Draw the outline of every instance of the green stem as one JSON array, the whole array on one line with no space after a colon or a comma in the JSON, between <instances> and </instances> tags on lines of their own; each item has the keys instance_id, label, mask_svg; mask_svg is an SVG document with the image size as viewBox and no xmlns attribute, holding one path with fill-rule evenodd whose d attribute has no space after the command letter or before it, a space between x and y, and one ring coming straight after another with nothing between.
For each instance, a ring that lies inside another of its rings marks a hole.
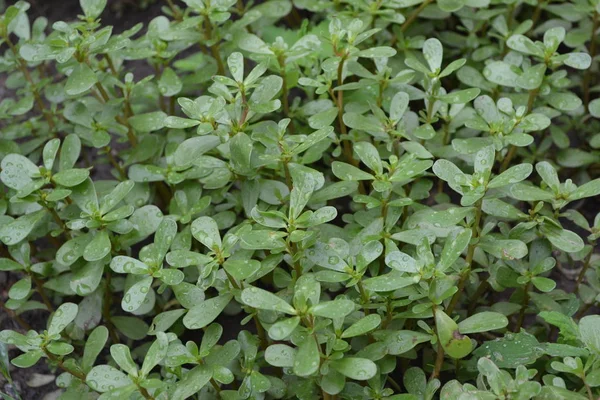
<instances>
[{"instance_id":1,"label":"green stem","mask_svg":"<svg viewBox=\"0 0 600 400\"><path fill-rule=\"evenodd\" d=\"M218 69L218 75L225 75L225 70L223 61L220 55L220 46L218 42L213 43L215 44L208 46L214 59L216 60ZM213 29L212 24L208 15L209 14L205 14L204 17L205 33L205 37L206 41L212 40L213 33Z\"/></svg>"},{"instance_id":2,"label":"green stem","mask_svg":"<svg viewBox=\"0 0 600 400\"><path fill-rule=\"evenodd\" d=\"M600 16L597 10L594 13L592 25L592 30L590 42L590 48L589 52L593 62L595 56L597 51L596 32L600 26ZM582 87L584 92L584 104L585 108L589 113L590 91L591 81L592 75L593 65L585 71Z\"/></svg>"},{"instance_id":3,"label":"green stem","mask_svg":"<svg viewBox=\"0 0 600 400\"><path fill-rule=\"evenodd\" d=\"M517 333L520 331L523 324L527 307L529 303L529 292L531 288L531 284L530 282L524 287L524 291L523 298L519 315L514 331Z\"/></svg>"},{"instance_id":4,"label":"green stem","mask_svg":"<svg viewBox=\"0 0 600 400\"><path fill-rule=\"evenodd\" d=\"M579 291L580 284L581 284L590 265L591 258L594 252L595 245L595 241L591 243L592 247L584 260L584 264L579 274L577 279L575 288L575 292Z\"/></svg>"},{"instance_id":5,"label":"green stem","mask_svg":"<svg viewBox=\"0 0 600 400\"><path fill-rule=\"evenodd\" d=\"M51 361L55 362L58 367L64 371L72 375L77 378L83 382L87 381L86 380L86 374L83 373L78 371L73 370L66 366L64 364L62 360L51 353L44 347L42 349L46 355Z\"/></svg>"},{"instance_id":6,"label":"green stem","mask_svg":"<svg viewBox=\"0 0 600 400\"><path fill-rule=\"evenodd\" d=\"M419 15L433 0L425 0L409 17L403 24L400 29L403 33L412 25Z\"/></svg>"},{"instance_id":7,"label":"green stem","mask_svg":"<svg viewBox=\"0 0 600 400\"><path fill-rule=\"evenodd\" d=\"M55 124L52 119L52 115L45 107L40 94L36 86L35 85L27 67L26 63L20 56L18 51L13 43L7 35L4 39L14 55L14 56L17 61L18 66L24 77L31 87L32 94L34 95L35 102L37 106L44 116L49 126L51 131L55 131Z\"/></svg>"},{"instance_id":8,"label":"green stem","mask_svg":"<svg viewBox=\"0 0 600 400\"><path fill-rule=\"evenodd\" d=\"M465 259L467 265L461 274L458 284L458 290L452 298L450 303L447 308L447 313L450 315L456 306L464 290L465 285L471 271L471 267L473 262L474 252L477 245L479 233L479 227L482 215L482 198L476 204L476 213L475 220L472 226L472 232L471 243L468 248L467 252L466 261Z\"/></svg>"},{"instance_id":9,"label":"green stem","mask_svg":"<svg viewBox=\"0 0 600 400\"><path fill-rule=\"evenodd\" d=\"M105 275L105 287L103 299L103 306L102 311L104 319L106 323L109 334L114 345L120 343L118 335L112 322L110 310L111 310L112 297L112 293L110 288L111 278L111 273L109 268Z\"/></svg>"},{"instance_id":10,"label":"green stem","mask_svg":"<svg viewBox=\"0 0 600 400\"><path fill-rule=\"evenodd\" d=\"M517 147L513 145L511 145L508 152L503 161L500 168L500 172L504 172L509 166L514 156L516 155ZM527 107L527 115L531 112L536 98L538 93L539 93L539 89L534 89L529 92Z\"/></svg>"},{"instance_id":11,"label":"green stem","mask_svg":"<svg viewBox=\"0 0 600 400\"><path fill-rule=\"evenodd\" d=\"M444 351L440 341L439 336L438 335L437 348L437 352L436 359L433 372L432 373L430 378L431 380L436 378L439 377L440 372L443 365L444 357ZM435 320L436 306L434 305L432 309L433 313L434 320ZM437 333L437 326L436 328L436 335Z\"/></svg>"}]
</instances>

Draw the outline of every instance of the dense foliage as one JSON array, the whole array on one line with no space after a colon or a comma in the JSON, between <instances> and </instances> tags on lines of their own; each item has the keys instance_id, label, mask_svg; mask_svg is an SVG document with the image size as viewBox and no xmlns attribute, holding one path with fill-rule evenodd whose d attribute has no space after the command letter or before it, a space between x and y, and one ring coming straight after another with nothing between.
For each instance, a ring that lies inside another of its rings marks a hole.
<instances>
[{"instance_id":1,"label":"dense foliage","mask_svg":"<svg viewBox=\"0 0 600 400\"><path fill-rule=\"evenodd\" d=\"M82 15L75 21L49 23L44 17L30 19L26 1L7 7L0 19L0 63L6 95L1 104L0 268L12 282L1 305L15 325L0 332L0 372L11 382L12 365L23 369L45 361L56 374L63 399L405 399L597 399L600 394L600 316L591 314L600 298L600 256L593 251L600 233L598 198L600 191L600 105L596 54L600 7L598 0L293 0L250 2L230 0L166 0L162 16L119 33L100 21L107 0L81 0Z\"/></svg>"}]
</instances>

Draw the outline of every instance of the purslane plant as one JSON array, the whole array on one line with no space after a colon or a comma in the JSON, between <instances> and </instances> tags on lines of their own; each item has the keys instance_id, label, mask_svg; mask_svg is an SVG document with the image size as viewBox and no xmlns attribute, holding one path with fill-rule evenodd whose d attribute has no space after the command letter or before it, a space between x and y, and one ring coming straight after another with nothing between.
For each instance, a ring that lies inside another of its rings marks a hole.
<instances>
[{"instance_id":1,"label":"purslane plant","mask_svg":"<svg viewBox=\"0 0 600 400\"><path fill-rule=\"evenodd\" d=\"M28 2L18 1L0 14L0 69L5 90L0 105L0 270L9 284L1 293L0 305L5 316L0 334L0 371L8 383L2 398L22 399L13 382L20 370L45 362L55 376L61 399L399 399L597 399L600 395L600 257L596 247L600 233L600 107L597 52L600 17L599 1L371 0L270 0L257 3L231 0L166 0L160 16L119 33L102 23L107 0L80 0L82 15L68 21L32 20ZM144 62L154 73L139 73Z\"/></svg>"}]
</instances>

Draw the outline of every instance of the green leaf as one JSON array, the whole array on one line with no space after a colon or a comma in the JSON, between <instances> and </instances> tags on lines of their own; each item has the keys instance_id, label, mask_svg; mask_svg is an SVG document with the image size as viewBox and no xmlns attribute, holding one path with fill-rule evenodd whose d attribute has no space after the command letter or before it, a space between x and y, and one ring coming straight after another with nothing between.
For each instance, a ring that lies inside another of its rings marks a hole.
<instances>
[{"instance_id":1,"label":"green leaf","mask_svg":"<svg viewBox=\"0 0 600 400\"><path fill-rule=\"evenodd\" d=\"M171 67L166 67L163 71L158 82L158 86L160 93L164 96L169 97L173 96L177 94L182 90L183 86L182 82L175 71Z\"/></svg>"},{"instance_id":2,"label":"green leaf","mask_svg":"<svg viewBox=\"0 0 600 400\"><path fill-rule=\"evenodd\" d=\"M501 239L493 238L489 236L484 236L478 245L482 250L500 259L506 259L510 260L515 259L520 259L526 256L528 251L526 244L519 240L507 239Z\"/></svg>"},{"instance_id":3,"label":"green leaf","mask_svg":"<svg viewBox=\"0 0 600 400\"><path fill-rule=\"evenodd\" d=\"M6 258L0 258L0 271L15 271L24 269L24 266L10 259Z\"/></svg>"},{"instance_id":4,"label":"green leaf","mask_svg":"<svg viewBox=\"0 0 600 400\"><path fill-rule=\"evenodd\" d=\"M300 320L300 317L293 317L281 320L280 320L272 325L271 326L268 331L269 337L274 340L283 340L289 337L299 324Z\"/></svg>"},{"instance_id":5,"label":"green leaf","mask_svg":"<svg viewBox=\"0 0 600 400\"><path fill-rule=\"evenodd\" d=\"M95 261L99 260L103 258L110 253L111 249L111 244L108 232L107 230L102 230L98 232L93 238L87 245L84 250L83 256L86 261Z\"/></svg>"},{"instance_id":6,"label":"green leaf","mask_svg":"<svg viewBox=\"0 0 600 400\"><path fill-rule=\"evenodd\" d=\"M348 181L367 180L373 180L374 176L355 167L349 164L337 161L332 162L332 171L335 176L342 180Z\"/></svg>"},{"instance_id":7,"label":"green leaf","mask_svg":"<svg viewBox=\"0 0 600 400\"><path fill-rule=\"evenodd\" d=\"M378 292L384 292L397 290L411 285L416 283L414 278L410 277L406 277L396 271L391 273L390 273L371 278L366 278L363 282L365 288L371 291Z\"/></svg>"},{"instance_id":8,"label":"green leaf","mask_svg":"<svg viewBox=\"0 0 600 400\"><path fill-rule=\"evenodd\" d=\"M190 309L183 319L183 323L186 328L194 330L203 328L211 323L220 315L223 310L232 299L232 295L228 294L225 294L206 300Z\"/></svg>"},{"instance_id":9,"label":"green leaf","mask_svg":"<svg viewBox=\"0 0 600 400\"><path fill-rule=\"evenodd\" d=\"M579 328L582 342L587 346L587 348L597 355L600 355L600 316L596 315L591 315L582 318L579 323Z\"/></svg>"},{"instance_id":10,"label":"green leaf","mask_svg":"<svg viewBox=\"0 0 600 400\"><path fill-rule=\"evenodd\" d=\"M31 350L14 358L11 361L12 364L20 368L29 368L37 363L44 353L42 350Z\"/></svg>"},{"instance_id":11,"label":"green leaf","mask_svg":"<svg viewBox=\"0 0 600 400\"><path fill-rule=\"evenodd\" d=\"M208 248L212 250L222 248L222 243L218 226L215 220L209 217L200 217L193 221L191 228L191 232L194 237Z\"/></svg>"},{"instance_id":12,"label":"green leaf","mask_svg":"<svg viewBox=\"0 0 600 400\"><path fill-rule=\"evenodd\" d=\"M198 365L184 374L183 378L175 384L175 389L172 395L172 400L183 400L192 396L201 390L210 380L213 374L212 370L209 366L203 365Z\"/></svg>"},{"instance_id":13,"label":"green leaf","mask_svg":"<svg viewBox=\"0 0 600 400\"><path fill-rule=\"evenodd\" d=\"M540 357L545 353L543 347L534 336L526 332L522 331L516 334L508 333L504 337L491 341L486 341L474 351L473 355L478 358L483 357L488 357L500 368L516 368L521 365L526 365L534 363Z\"/></svg>"},{"instance_id":14,"label":"green leaf","mask_svg":"<svg viewBox=\"0 0 600 400\"><path fill-rule=\"evenodd\" d=\"M596 196L600 194L600 177L591 181L587 182L580 186L574 191L568 195L569 200L578 200L584 198Z\"/></svg>"},{"instance_id":15,"label":"green leaf","mask_svg":"<svg viewBox=\"0 0 600 400\"><path fill-rule=\"evenodd\" d=\"M73 70L69 76L66 83L64 88L66 93L71 96L75 96L84 93L94 86L98 81L96 74L91 69L86 63L79 63Z\"/></svg>"},{"instance_id":16,"label":"green leaf","mask_svg":"<svg viewBox=\"0 0 600 400\"><path fill-rule=\"evenodd\" d=\"M582 100L574 94L569 92L563 93L553 93L548 97L546 99L549 104L553 107L559 110L564 111L574 111L582 105Z\"/></svg>"},{"instance_id":17,"label":"green leaf","mask_svg":"<svg viewBox=\"0 0 600 400\"><path fill-rule=\"evenodd\" d=\"M447 12L455 12L459 10L465 5L464 0L443 0L438 2L438 5L441 10Z\"/></svg>"},{"instance_id":18,"label":"green leaf","mask_svg":"<svg viewBox=\"0 0 600 400\"><path fill-rule=\"evenodd\" d=\"M376 364L372 361L364 358L345 357L331 362L331 367L345 376L357 380L366 380L370 379L377 374L378 369Z\"/></svg>"},{"instance_id":19,"label":"green leaf","mask_svg":"<svg viewBox=\"0 0 600 400\"><path fill-rule=\"evenodd\" d=\"M541 233L557 248L566 252L573 253L581 251L584 248L585 244L581 237L572 231L566 230L549 223L542 223L539 228Z\"/></svg>"},{"instance_id":20,"label":"green leaf","mask_svg":"<svg viewBox=\"0 0 600 400\"><path fill-rule=\"evenodd\" d=\"M424 57L428 64L431 72L438 72L441 68L442 61L443 55L443 50L441 42L438 39L432 38L426 40L423 44L423 53Z\"/></svg>"},{"instance_id":21,"label":"green leaf","mask_svg":"<svg viewBox=\"0 0 600 400\"><path fill-rule=\"evenodd\" d=\"M536 170L542 179L549 187L555 191L558 191L560 183L557 172L551 164L545 161L536 164Z\"/></svg>"},{"instance_id":22,"label":"green leaf","mask_svg":"<svg viewBox=\"0 0 600 400\"><path fill-rule=\"evenodd\" d=\"M517 86L523 89L528 90L534 90L539 88L542 84L545 75L546 69L546 64L538 64L527 69L523 74L519 76L516 82Z\"/></svg>"},{"instance_id":23,"label":"green leaf","mask_svg":"<svg viewBox=\"0 0 600 400\"><path fill-rule=\"evenodd\" d=\"M91 179L89 178L84 181L84 182L77 186L72 189L71 198L76 205L83 211L87 213L88 215L92 215L99 210L98 200L97 198L95 186Z\"/></svg>"},{"instance_id":24,"label":"green leaf","mask_svg":"<svg viewBox=\"0 0 600 400\"><path fill-rule=\"evenodd\" d=\"M588 106L590 114L594 117L596 118L600 118L600 98L598 98L591 101Z\"/></svg>"},{"instance_id":25,"label":"green leaf","mask_svg":"<svg viewBox=\"0 0 600 400\"><path fill-rule=\"evenodd\" d=\"M106 6L108 0L80 0L80 4L85 16L91 19L95 19L99 17L102 13Z\"/></svg>"},{"instance_id":26,"label":"green leaf","mask_svg":"<svg viewBox=\"0 0 600 400\"><path fill-rule=\"evenodd\" d=\"M443 102L450 104L465 104L471 101L477 97L480 93L480 89L472 88L473 89L468 89L456 91L444 95L440 95L438 98Z\"/></svg>"},{"instance_id":27,"label":"green leaf","mask_svg":"<svg viewBox=\"0 0 600 400\"><path fill-rule=\"evenodd\" d=\"M53 314L48 329L48 334L52 336L58 334L64 330L68 324L69 324L74 320L77 315L78 311L78 306L75 304L66 302L61 305Z\"/></svg>"},{"instance_id":28,"label":"green leaf","mask_svg":"<svg viewBox=\"0 0 600 400\"><path fill-rule=\"evenodd\" d=\"M46 210L42 210L24 215L11 222L3 224L0 228L0 241L7 245L13 245L18 243L25 239L37 224L46 214Z\"/></svg>"},{"instance_id":29,"label":"green leaf","mask_svg":"<svg viewBox=\"0 0 600 400\"><path fill-rule=\"evenodd\" d=\"M70 281L70 288L76 293L81 296L87 296L96 290L101 281L104 270L102 261L97 262L89 262L79 269L75 271Z\"/></svg>"},{"instance_id":30,"label":"green leaf","mask_svg":"<svg viewBox=\"0 0 600 400\"><path fill-rule=\"evenodd\" d=\"M520 76L515 72L514 68L511 64L501 61L493 61L488 64L484 67L483 73L484 77L491 82L502 86L511 87L516 87L516 83Z\"/></svg>"},{"instance_id":31,"label":"green leaf","mask_svg":"<svg viewBox=\"0 0 600 400\"><path fill-rule=\"evenodd\" d=\"M151 372L153 368L161 362L167 355L168 346L169 342L167 337L164 332L157 332L156 339L152 344L145 355L143 363L140 372L143 377L147 376Z\"/></svg>"},{"instance_id":32,"label":"green leaf","mask_svg":"<svg viewBox=\"0 0 600 400\"><path fill-rule=\"evenodd\" d=\"M68 169L63 171L59 172L52 176L52 180L59 185L67 187L71 187L76 186L80 184L86 180L90 176L89 170L85 169Z\"/></svg>"},{"instance_id":33,"label":"green leaf","mask_svg":"<svg viewBox=\"0 0 600 400\"><path fill-rule=\"evenodd\" d=\"M501 329L508 325L508 319L502 314L495 312L486 312L488 311L478 313L458 323L458 329L461 334L478 333Z\"/></svg>"},{"instance_id":34,"label":"green leaf","mask_svg":"<svg viewBox=\"0 0 600 400\"><path fill-rule=\"evenodd\" d=\"M415 259L408 255L402 252L398 251L392 251L386 255L385 260L386 265L393 269L401 272L416 273L419 271L419 264Z\"/></svg>"},{"instance_id":35,"label":"green leaf","mask_svg":"<svg viewBox=\"0 0 600 400\"><path fill-rule=\"evenodd\" d=\"M349 338L363 335L375 329L380 325L381 321L381 317L377 314L372 314L364 317L354 323L343 332L341 336L343 338Z\"/></svg>"},{"instance_id":36,"label":"green leaf","mask_svg":"<svg viewBox=\"0 0 600 400\"><path fill-rule=\"evenodd\" d=\"M435 321L438 338L446 354L453 358L459 359L468 355L472 350L472 344L470 338L461 334L455 321L450 318L447 314L440 310L435 311Z\"/></svg>"},{"instance_id":37,"label":"green leaf","mask_svg":"<svg viewBox=\"0 0 600 400\"><path fill-rule=\"evenodd\" d=\"M174 161L176 166L189 166L199 159L200 156L216 147L221 143L218 137L211 135L204 135L206 136L193 137L182 142L177 148L173 156Z\"/></svg>"},{"instance_id":38,"label":"green leaf","mask_svg":"<svg viewBox=\"0 0 600 400\"><path fill-rule=\"evenodd\" d=\"M12 189L19 190L23 188L32 182L32 178L31 177L39 174L39 168L26 157L19 154L9 154L4 157L0 163L1 170L0 177L3 183Z\"/></svg>"},{"instance_id":39,"label":"green leaf","mask_svg":"<svg viewBox=\"0 0 600 400\"><path fill-rule=\"evenodd\" d=\"M147 296L154 278L150 276L145 276L140 279L136 282L126 291L124 296L121 302L121 306L124 311L132 312L140 308Z\"/></svg>"},{"instance_id":40,"label":"green leaf","mask_svg":"<svg viewBox=\"0 0 600 400\"><path fill-rule=\"evenodd\" d=\"M312 375L319 369L320 363L320 356L319 347L314 337L308 334L300 344L297 351L293 367L293 371L297 376L304 377Z\"/></svg>"},{"instance_id":41,"label":"green leaf","mask_svg":"<svg viewBox=\"0 0 600 400\"><path fill-rule=\"evenodd\" d=\"M376 148L371 143L367 142L358 142L353 145L353 149L357 154L360 160L379 176L383 171L383 167L382 163L381 158Z\"/></svg>"},{"instance_id":42,"label":"green leaf","mask_svg":"<svg viewBox=\"0 0 600 400\"><path fill-rule=\"evenodd\" d=\"M241 296L241 300L249 306L260 309L276 311L294 315L296 314L296 310L284 300L274 294L262 289L254 287L243 289Z\"/></svg>"},{"instance_id":43,"label":"green leaf","mask_svg":"<svg viewBox=\"0 0 600 400\"><path fill-rule=\"evenodd\" d=\"M273 366L277 367L290 368L294 366L294 362L296 353L296 349L293 348L284 344L275 344L271 345L266 349L264 357L266 362Z\"/></svg>"},{"instance_id":44,"label":"green leaf","mask_svg":"<svg viewBox=\"0 0 600 400\"><path fill-rule=\"evenodd\" d=\"M12 285L8 291L8 295L10 299L18 300L22 300L26 298L30 294L32 285L31 278L28 276L22 279L21 279Z\"/></svg>"},{"instance_id":45,"label":"green leaf","mask_svg":"<svg viewBox=\"0 0 600 400\"><path fill-rule=\"evenodd\" d=\"M133 116L128 119L129 124L137 131L142 132L152 132L161 129L165 126L165 121L167 116L164 112L160 111L154 111L156 112L151 112L139 114Z\"/></svg>"},{"instance_id":46,"label":"green leaf","mask_svg":"<svg viewBox=\"0 0 600 400\"><path fill-rule=\"evenodd\" d=\"M130 193L133 188L135 184L133 181L128 180L119 183L110 193L103 197L100 203L100 213L104 215L111 210L117 205Z\"/></svg>"},{"instance_id":47,"label":"green leaf","mask_svg":"<svg viewBox=\"0 0 600 400\"><path fill-rule=\"evenodd\" d=\"M282 238L286 236L286 233L266 230L254 230L241 236L241 244L243 248L252 250L269 249L278 249L285 248L286 244Z\"/></svg>"},{"instance_id":48,"label":"green leaf","mask_svg":"<svg viewBox=\"0 0 600 400\"><path fill-rule=\"evenodd\" d=\"M81 362L81 366L84 372L89 372L93 366L98 356L103 350L108 338L109 333L107 328L103 326L98 326L92 331L86 340L83 355Z\"/></svg>"},{"instance_id":49,"label":"green leaf","mask_svg":"<svg viewBox=\"0 0 600 400\"><path fill-rule=\"evenodd\" d=\"M520 182L526 179L532 172L533 168L531 164L524 163L513 166L508 169L492 179L489 183L487 188L494 188L501 187L512 184Z\"/></svg>"},{"instance_id":50,"label":"green leaf","mask_svg":"<svg viewBox=\"0 0 600 400\"><path fill-rule=\"evenodd\" d=\"M526 36L520 34L516 34L508 38L507 42L507 46L512 49L522 53L539 57L543 58L544 54L543 50L539 47L532 41Z\"/></svg>"},{"instance_id":51,"label":"green leaf","mask_svg":"<svg viewBox=\"0 0 600 400\"><path fill-rule=\"evenodd\" d=\"M369 58L386 58L393 57L398 52L394 48L386 46L381 46L379 47L375 47L369 48L365 50L359 51L357 54L358 57Z\"/></svg>"},{"instance_id":52,"label":"green leaf","mask_svg":"<svg viewBox=\"0 0 600 400\"><path fill-rule=\"evenodd\" d=\"M550 200L554 198L554 195L550 192L528 184L522 183L517 183L510 188L510 196L518 200L525 201L539 201Z\"/></svg>"},{"instance_id":53,"label":"green leaf","mask_svg":"<svg viewBox=\"0 0 600 400\"><path fill-rule=\"evenodd\" d=\"M535 287L539 290L543 292L549 292L553 290L556 286L556 282L553 280L548 278L542 277L532 277L531 281Z\"/></svg>"},{"instance_id":54,"label":"green leaf","mask_svg":"<svg viewBox=\"0 0 600 400\"><path fill-rule=\"evenodd\" d=\"M129 377L120 371L108 365L100 365L91 369L91 370L86 377L86 384L92 389L98 392L103 393L113 389L123 387L132 384L132 382Z\"/></svg>"},{"instance_id":55,"label":"green leaf","mask_svg":"<svg viewBox=\"0 0 600 400\"><path fill-rule=\"evenodd\" d=\"M223 268L234 278L238 281L244 280L248 278L258 271L261 267L260 261L248 259L233 259L229 258L223 265Z\"/></svg>"},{"instance_id":56,"label":"green leaf","mask_svg":"<svg viewBox=\"0 0 600 400\"><path fill-rule=\"evenodd\" d=\"M42 154L43 161L44 167L48 170L52 170L54 163L60 144L60 139L54 138L47 142L43 149Z\"/></svg>"},{"instance_id":57,"label":"green leaf","mask_svg":"<svg viewBox=\"0 0 600 400\"><path fill-rule=\"evenodd\" d=\"M321 317L334 319L337 318L342 318L354 311L355 305L353 301L342 299L337 300L322 302L310 308L309 312L316 316Z\"/></svg>"}]
</instances>

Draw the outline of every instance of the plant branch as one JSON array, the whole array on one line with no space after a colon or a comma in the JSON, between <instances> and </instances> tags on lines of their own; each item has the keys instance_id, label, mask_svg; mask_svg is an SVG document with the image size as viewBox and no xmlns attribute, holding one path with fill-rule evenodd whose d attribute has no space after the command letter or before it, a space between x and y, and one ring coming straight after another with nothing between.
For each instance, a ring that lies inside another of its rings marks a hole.
<instances>
[{"instance_id":1,"label":"plant branch","mask_svg":"<svg viewBox=\"0 0 600 400\"><path fill-rule=\"evenodd\" d=\"M479 227L482 215L482 198L476 204L476 214L474 222L472 226L472 233L471 242L468 247L466 261L467 266L465 268L461 273L458 285L458 290L452 298L450 303L447 308L447 313L450 315L456 306L464 290L465 285L471 271L475 249L477 245L479 233Z\"/></svg>"},{"instance_id":2,"label":"plant branch","mask_svg":"<svg viewBox=\"0 0 600 400\"><path fill-rule=\"evenodd\" d=\"M409 16L403 24L400 29L403 33L412 25L419 15L433 0L425 0L424 2L420 4L418 8Z\"/></svg>"}]
</instances>

